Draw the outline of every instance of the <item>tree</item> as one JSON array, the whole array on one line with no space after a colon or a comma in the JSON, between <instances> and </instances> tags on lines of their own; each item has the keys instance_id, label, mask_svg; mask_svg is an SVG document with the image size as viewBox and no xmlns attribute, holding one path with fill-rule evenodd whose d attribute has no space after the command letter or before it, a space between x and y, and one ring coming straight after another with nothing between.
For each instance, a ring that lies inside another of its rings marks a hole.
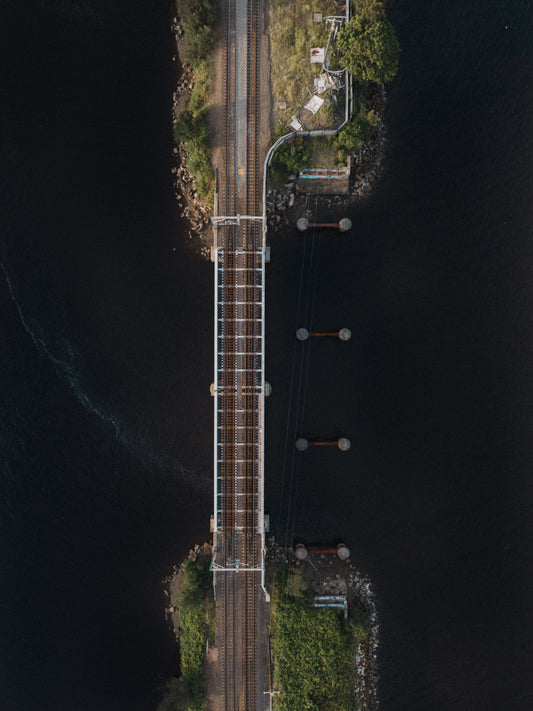
<instances>
[{"instance_id":1,"label":"tree","mask_svg":"<svg viewBox=\"0 0 533 711\"><path fill-rule=\"evenodd\" d=\"M337 142L339 147L346 155L354 153L361 146L365 139L375 133L379 117L375 120L376 117L375 112L369 112L369 116L358 114L342 129L337 138Z\"/></svg>"},{"instance_id":2,"label":"tree","mask_svg":"<svg viewBox=\"0 0 533 711\"><path fill-rule=\"evenodd\" d=\"M393 79L397 72L400 52L400 46L393 27L385 17L374 22L361 15L355 15L339 34L338 43L342 63L347 66L356 81L382 84Z\"/></svg>"},{"instance_id":3,"label":"tree","mask_svg":"<svg viewBox=\"0 0 533 711\"><path fill-rule=\"evenodd\" d=\"M157 708L157 711L188 711L190 706L189 701L189 695L186 683L183 679L177 679L173 677L167 681L165 693Z\"/></svg>"},{"instance_id":4,"label":"tree","mask_svg":"<svg viewBox=\"0 0 533 711\"><path fill-rule=\"evenodd\" d=\"M176 143L181 143L191 139L194 135L194 117L191 111L187 109L183 109L178 115L175 121L173 130Z\"/></svg>"},{"instance_id":5,"label":"tree","mask_svg":"<svg viewBox=\"0 0 533 711\"><path fill-rule=\"evenodd\" d=\"M212 50L214 41L214 31L215 15L214 4L212 0L178 0L177 4L177 8L187 39L186 60L188 64L195 65L201 61L206 59Z\"/></svg>"},{"instance_id":6,"label":"tree","mask_svg":"<svg viewBox=\"0 0 533 711\"><path fill-rule=\"evenodd\" d=\"M287 170L288 174L295 173L299 173L308 161L309 157L304 148L302 138L296 137L282 144L276 151L275 158L277 164L283 166Z\"/></svg>"},{"instance_id":7,"label":"tree","mask_svg":"<svg viewBox=\"0 0 533 711\"><path fill-rule=\"evenodd\" d=\"M370 20L374 21L383 16L385 12L384 4L383 0L354 0L355 14L363 15Z\"/></svg>"}]
</instances>

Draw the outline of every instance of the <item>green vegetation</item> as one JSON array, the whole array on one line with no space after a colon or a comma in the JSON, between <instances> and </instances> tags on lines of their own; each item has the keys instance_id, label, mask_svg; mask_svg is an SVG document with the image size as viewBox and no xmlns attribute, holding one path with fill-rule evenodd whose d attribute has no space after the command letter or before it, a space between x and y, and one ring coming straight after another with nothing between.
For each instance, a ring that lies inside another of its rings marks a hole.
<instances>
[{"instance_id":1,"label":"green vegetation","mask_svg":"<svg viewBox=\"0 0 533 711\"><path fill-rule=\"evenodd\" d=\"M336 69L349 68L353 81L353 116L335 139L293 139L279 148L272 161L271 178L274 188L282 185L290 174L300 172L302 168L314 166L330 167L345 165L348 156L355 153L367 141L375 137L379 129L382 98L379 87L394 78L398 69L400 49L396 34L385 13L386 0L351 0L353 16L330 46L331 67ZM321 72L321 66L309 62L309 48L326 46L328 35L325 22L314 22L314 13L321 13L323 17L342 14L338 3L333 0L304 0L301 4L290 0L270 0L271 78L277 120L277 136L287 133L291 116L297 114L308 129L338 127L344 110L344 91L336 92L337 107L327 91L322 97L327 100L316 115L302 110L313 87L313 79ZM285 101L286 109L279 109L279 103Z\"/></svg>"},{"instance_id":2,"label":"green vegetation","mask_svg":"<svg viewBox=\"0 0 533 711\"><path fill-rule=\"evenodd\" d=\"M209 558L203 556L195 560L187 559L183 565L183 582L176 601L178 607L180 627L179 636L180 658L180 679L170 679L167 685L167 691L157 711L203 711L205 707L204 699L205 693L205 678L204 659L207 638L214 639L214 628L215 612L212 588L212 575L209 569Z\"/></svg>"},{"instance_id":3,"label":"green vegetation","mask_svg":"<svg viewBox=\"0 0 533 711\"><path fill-rule=\"evenodd\" d=\"M386 0L352 0L353 15L361 15L371 21L377 21L385 15L385 4Z\"/></svg>"},{"instance_id":4,"label":"green vegetation","mask_svg":"<svg viewBox=\"0 0 533 711\"><path fill-rule=\"evenodd\" d=\"M271 628L272 644L275 657L275 685L280 691L276 707L283 711L305 710L312 711L355 711L359 707L355 692L356 678L356 640L366 638L369 630L368 622L362 613L354 611L346 621L341 613L332 609L312 609L310 605L312 597L302 566L288 574L284 567L278 573L271 601Z\"/></svg>"},{"instance_id":5,"label":"green vegetation","mask_svg":"<svg viewBox=\"0 0 533 711\"><path fill-rule=\"evenodd\" d=\"M348 67L356 82L373 82L381 85L392 80L397 73L400 51L399 43L393 27L383 15L374 21L363 15L355 14L339 34L337 42L341 65Z\"/></svg>"},{"instance_id":6,"label":"green vegetation","mask_svg":"<svg viewBox=\"0 0 533 711\"><path fill-rule=\"evenodd\" d=\"M178 679L174 677L167 682L164 696L160 703L158 704L157 711L188 711L190 707L188 699L189 699L189 694L185 683L182 678Z\"/></svg>"},{"instance_id":7,"label":"green vegetation","mask_svg":"<svg viewBox=\"0 0 533 711\"><path fill-rule=\"evenodd\" d=\"M177 0L176 7L186 36L187 44L185 61L193 66L208 60L214 44L214 34L215 12L213 0Z\"/></svg>"},{"instance_id":8,"label":"green vegetation","mask_svg":"<svg viewBox=\"0 0 533 711\"><path fill-rule=\"evenodd\" d=\"M333 168L346 165L346 158L348 154L338 142L335 136L317 137L310 137L302 138L296 134L293 138L288 140L277 149L272 160L270 171L270 184L275 188L280 188L286 183L290 175L297 175L304 167L315 166Z\"/></svg>"},{"instance_id":9,"label":"green vegetation","mask_svg":"<svg viewBox=\"0 0 533 711\"><path fill-rule=\"evenodd\" d=\"M214 43L214 32L215 14L213 0L177 0L177 7L187 39L186 62L194 66L194 86L190 96L187 108L179 114L174 124L174 139L177 144L182 143L187 157L187 167L194 177L200 197L207 201L211 201L214 177L210 154L208 120L209 97L213 73L211 55Z\"/></svg>"},{"instance_id":10,"label":"green vegetation","mask_svg":"<svg viewBox=\"0 0 533 711\"><path fill-rule=\"evenodd\" d=\"M346 622L346 627L356 640L361 641L365 640L369 635L371 631L370 623L368 618L362 610L350 607L348 620Z\"/></svg>"},{"instance_id":11,"label":"green vegetation","mask_svg":"<svg viewBox=\"0 0 533 711\"><path fill-rule=\"evenodd\" d=\"M339 14L336 0L305 0L301 3L290 0L270 0L270 20L269 31L270 35L272 92L276 102L275 108L280 124L286 133L293 114L299 115L302 108L310 97L307 88L313 89L313 79L319 76L322 65L310 63L310 49L314 47L325 47L327 38L325 22L314 23L313 13L321 13L325 16ZM324 95L326 102L316 115L304 111L306 128L331 127L335 122L332 118L329 99ZM278 109L278 104L284 100L287 109Z\"/></svg>"},{"instance_id":12,"label":"green vegetation","mask_svg":"<svg viewBox=\"0 0 533 711\"><path fill-rule=\"evenodd\" d=\"M337 140L337 146L344 156L350 155L360 148L364 141L368 138L376 134L380 119L379 115L375 111L371 110L365 113L361 112L354 116L338 135Z\"/></svg>"},{"instance_id":13,"label":"green vegetation","mask_svg":"<svg viewBox=\"0 0 533 711\"><path fill-rule=\"evenodd\" d=\"M338 135L336 144L341 154L345 157L357 151L366 140L376 135L381 118L375 110L367 110L368 99L374 85L381 85L393 79L397 72L400 52L400 47L394 29L385 16L385 3L381 0L353 0L354 15L338 36L336 50L337 60L341 66L348 66L354 81L354 103L356 108L349 122Z\"/></svg>"},{"instance_id":14,"label":"green vegetation","mask_svg":"<svg viewBox=\"0 0 533 711\"><path fill-rule=\"evenodd\" d=\"M182 143L187 157L187 166L190 172L195 178L199 195L207 201L210 197L213 185L213 170L210 156L208 119L207 106L196 112L191 110L191 100L189 100L188 108L179 113L173 128L176 143Z\"/></svg>"},{"instance_id":15,"label":"green vegetation","mask_svg":"<svg viewBox=\"0 0 533 711\"><path fill-rule=\"evenodd\" d=\"M308 163L309 155L306 149L306 144L304 138L296 137L282 144L276 151L273 161L273 169L279 171L281 175L281 179L285 180L288 175L299 173L302 168Z\"/></svg>"}]
</instances>

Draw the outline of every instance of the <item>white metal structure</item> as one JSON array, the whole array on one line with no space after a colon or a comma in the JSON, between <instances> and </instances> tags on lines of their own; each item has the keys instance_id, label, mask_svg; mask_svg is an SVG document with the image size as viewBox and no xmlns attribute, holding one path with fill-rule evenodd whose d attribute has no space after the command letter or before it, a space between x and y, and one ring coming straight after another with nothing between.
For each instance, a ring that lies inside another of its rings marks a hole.
<instances>
[{"instance_id":1,"label":"white metal structure","mask_svg":"<svg viewBox=\"0 0 533 711\"><path fill-rule=\"evenodd\" d=\"M264 470L265 326L265 247L261 216L215 217L213 221L218 233L213 255L215 284L214 355L215 364L213 389L214 401L214 470L215 474L213 527L214 541L212 569L223 572L264 572L265 529L264 516Z\"/></svg>"}]
</instances>

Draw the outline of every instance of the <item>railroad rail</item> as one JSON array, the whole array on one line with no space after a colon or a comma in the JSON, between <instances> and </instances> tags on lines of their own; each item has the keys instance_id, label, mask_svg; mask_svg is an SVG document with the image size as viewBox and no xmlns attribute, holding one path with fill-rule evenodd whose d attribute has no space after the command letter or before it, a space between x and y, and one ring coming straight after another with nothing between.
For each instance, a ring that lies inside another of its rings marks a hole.
<instances>
[{"instance_id":1,"label":"railroad rail","mask_svg":"<svg viewBox=\"0 0 533 711\"><path fill-rule=\"evenodd\" d=\"M218 188L218 206L224 216L214 221L215 322L214 335L214 463L213 568L217 611L216 645L218 649L218 687L220 691L220 711L257 711L264 708L263 688L258 689L259 663L258 648L259 608L263 601L264 542L263 465L264 456L265 250L262 213L257 126L260 71L258 38L259 0L230 0L224 4L224 68L223 85L225 101L223 163Z\"/></svg>"}]
</instances>

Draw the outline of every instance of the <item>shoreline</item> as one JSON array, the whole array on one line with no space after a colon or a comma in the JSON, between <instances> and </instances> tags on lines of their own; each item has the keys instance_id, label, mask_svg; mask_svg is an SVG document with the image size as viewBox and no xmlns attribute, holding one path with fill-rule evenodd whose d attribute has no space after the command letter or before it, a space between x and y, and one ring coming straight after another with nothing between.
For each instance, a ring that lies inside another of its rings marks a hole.
<instances>
[{"instance_id":1,"label":"shoreline","mask_svg":"<svg viewBox=\"0 0 533 711\"><path fill-rule=\"evenodd\" d=\"M180 218L187 220L188 233L186 238L200 240L200 245L198 249L202 257L209 258L209 251L212 240L212 230L210 226L210 219L212 212L212 205L200 200L194 177L189 170L185 153L182 145L178 145L174 142L172 150L173 165L171 169L172 182ZM172 17L171 28L176 44L176 54L172 56L176 65L177 84L172 97L172 118L173 124L181 110L186 108L191 93L194 86L194 69L185 62L186 38L181 22L174 7L176 14Z\"/></svg>"},{"instance_id":2,"label":"shoreline","mask_svg":"<svg viewBox=\"0 0 533 711\"><path fill-rule=\"evenodd\" d=\"M342 560L328 552L312 551L304 561L298 560L292 547L284 547L277 544L271 536L266 552L265 561L267 588L272 595L276 586L275 580L281 566L289 575L295 571L305 571L306 595L340 595L346 598L349 609L359 611L364 617L369 629L368 635L362 640L352 633L352 640L355 646L354 670L356 679L354 691L361 711L379 711L377 650L379 646L379 623L374 594L370 579L360 571L350 559ZM186 561L211 560L212 547L210 543L196 544L180 564L174 566L171 574L161 582L168 601L165 613L176 640L178 654L181 658L180 640L181 636L179 597L184 587L184 570ZM204 587L197 599L198 606L205 609L205 638L203 644L206 651L203 657L203 671L205 687L205 708L210 711L216 707L215 672L217 653L216 645L209 644L210 625L215 621L209 618L209 609ZM184 693L184 679L176 675L167 682L167 690L158 707L158 711L167 711L178 696ZM271 630L272 608L270 603L268 607L268 621L267 628ZM273 655L274 668L278 662Z\"/></svg>"},{"instance_id":3,"label":"shoreline","mask_svg":"<svg viewBox=\"0 0 533 711\"><path fill-rule=\"evenodd\" d=\"M293 547L279 547L271 537L267 550L266 559L268 588L272 589L274 576L280 563L288 570L306 567L311 572L307 590L315 595L345 595L349 606L361 611L367 620L370 630L366 640L358 640L354 635L353 639L356 645L355 669L357 678L355 691L360 711L375 711L379 710L377 652L379 645L379 634L380 630L375 598L370 579L360 571L350 559L342 561L334 554L323 552L310 553L304 562L297 560Z\"/></svg>"},{"instance_id":4,"label":"shoreline","mask_svg":"<svg viewBox=\"0 0 533 711\"><path fill-rule=\"evenodd\" d=\"M374 136L365 140L361 147L351 156L351 166L349 182L350 186L349 192L344 195L326 194L317 196L328 209L332 220L345 216L346 208L361 205L371 196L373 189L382 176L387 144L387 133L385 121L381 121ZM295 225L298 217L312 218L305 210L305 197L310 194L296 191L297 175L291 175L285 185L277 190L271 187L267 188L267 223L270 231L275 232L291 223ZM373 106L382 113L385 109L387 97L385 87L379 87L378 95L374 99Z\"/></svg>"},{"instance_id":5,"label":"shoreline","mask_svg":"<svg viewBox=\"0 0 533 711\"><path fill-rule=\"evenodd\" d=\"M262 185L266 225L273 234L309 212L311 201L330 212L330 217L367 198L382 172L386 143L386 127L383 119L386 100L385 75L376 73L370 81L353 62L360 56L357 34L369 27L374 31L390 24L358 15L351 19L348 5L345 19L308 13L309 8L297 7L291 24L282 17L289 0L278 0L277 35L270 35L266 23L274 23L268 0L263 0L261 15L265 14L262 31L253 32L264 40L259 45L264 65L285 73L293 83L292 94L283 83L274 84L271 75L262 80L258 95L264 93L253 136L264 171L254 171L249 179L241 178L239 184ZM371 583L349 560L349 549L279 547L272 537L262 559L262 595L255 586L252 597L262 611L238 638L247 646L239 651L239 659L248 658L248 650L258 645L265 650L272 642L270 672L264 678L265 661L254 667L254 687L250 693L245 669L246 695L262 688L284 708L331 707L377 711L379 625ZM185 14L183 25L191 35L190 47L176 16L172 25L176 40L179 79L173 97L175 160L172 173L181 216L189 221L189 237L199 237L202 256L211 256L210 200L217 191L215 175L225 168L226 155L234 129L214 120L224 109L228 96L221 90L221 82L213 83L216 68L226 72L227 53L223 29L215 30L214 0L203 0L208 22L200 26L197 14ZM225 680L220 678L216 630L237 629L224 606L215 603L210 543L196 546L168 580L169 618L180 652L180 677L174 680L174 691L181 693L193 710L214 709L227 702ZM271 48L279 42L288 23L288 33L301 29L300 45L277 53ZM291 114L290 132L288 120L272 123L275 105ZM316 0L314 9L335 11L339 0ZM326 45L318 68L307 47L318 47ZM251 592L230 576L231 590ZM209 38L199 50L196 44L204 28ZM243 163L235 163L228 178L230 185ZM364 56L372 63L380 53L374 47ZM339 54L343 42L351 43L347 55ZM337 37L338 24L342 24L338 46L329 42ZM311 111L318 126L311 124L305 110ZM340 55L343 69L332 71ZM219 640L225 655L228 637ZM295 61L303 71L289 72ZM312 99L300 99L306 88ZM259 199L252 209L261 210ZM343 83L331 76L342 75ZM312 95L308 84L316 86ZM316 117L323 104L327 108Z\"/></svg>"},{"instance_id":6,"label":"shoreline","mask_svg":"<svg viewBox=\"0 0 533 711\"><path fill-rule=\"evenodd\" d=\"M331 210L333 217L350 207L363 203L371 194L382 173L387 141L385 121L381 118L374 136L365 139L359 149L351 154L349 192L344 195L327 194L320 197L321 203ZM187 239L198 241L197 250L203 258L209 259L211 246L213 242L213 232L210 222L213 208L211 204L203 201L199 196L194 177L189 171L183 146L179 144L173 147L174 164L171 170L174 191L181 218L187 221L188 230ZM268 229L273 233L294 222L304 214L306 193L296 193L295 186L296 176L291 176L286 184L278 190L267 184L267 202L266 209ZM170 26L176 42L176 55L172 58L179 63L179 76L173 96L172 116L174 123L179 112L185 108L194 85L194 69L184 61L187 39L176 10ZM386 105L386 93L385 86L376 86L370 98L369 106L382 116ZM272 85L269 81L270 112L273 117L275 99ZM273 125L271 121L271 135L269 146L273 141ZM212 57L216 55L216 46L212 47Z\"/></svg>"}]
</instances>

